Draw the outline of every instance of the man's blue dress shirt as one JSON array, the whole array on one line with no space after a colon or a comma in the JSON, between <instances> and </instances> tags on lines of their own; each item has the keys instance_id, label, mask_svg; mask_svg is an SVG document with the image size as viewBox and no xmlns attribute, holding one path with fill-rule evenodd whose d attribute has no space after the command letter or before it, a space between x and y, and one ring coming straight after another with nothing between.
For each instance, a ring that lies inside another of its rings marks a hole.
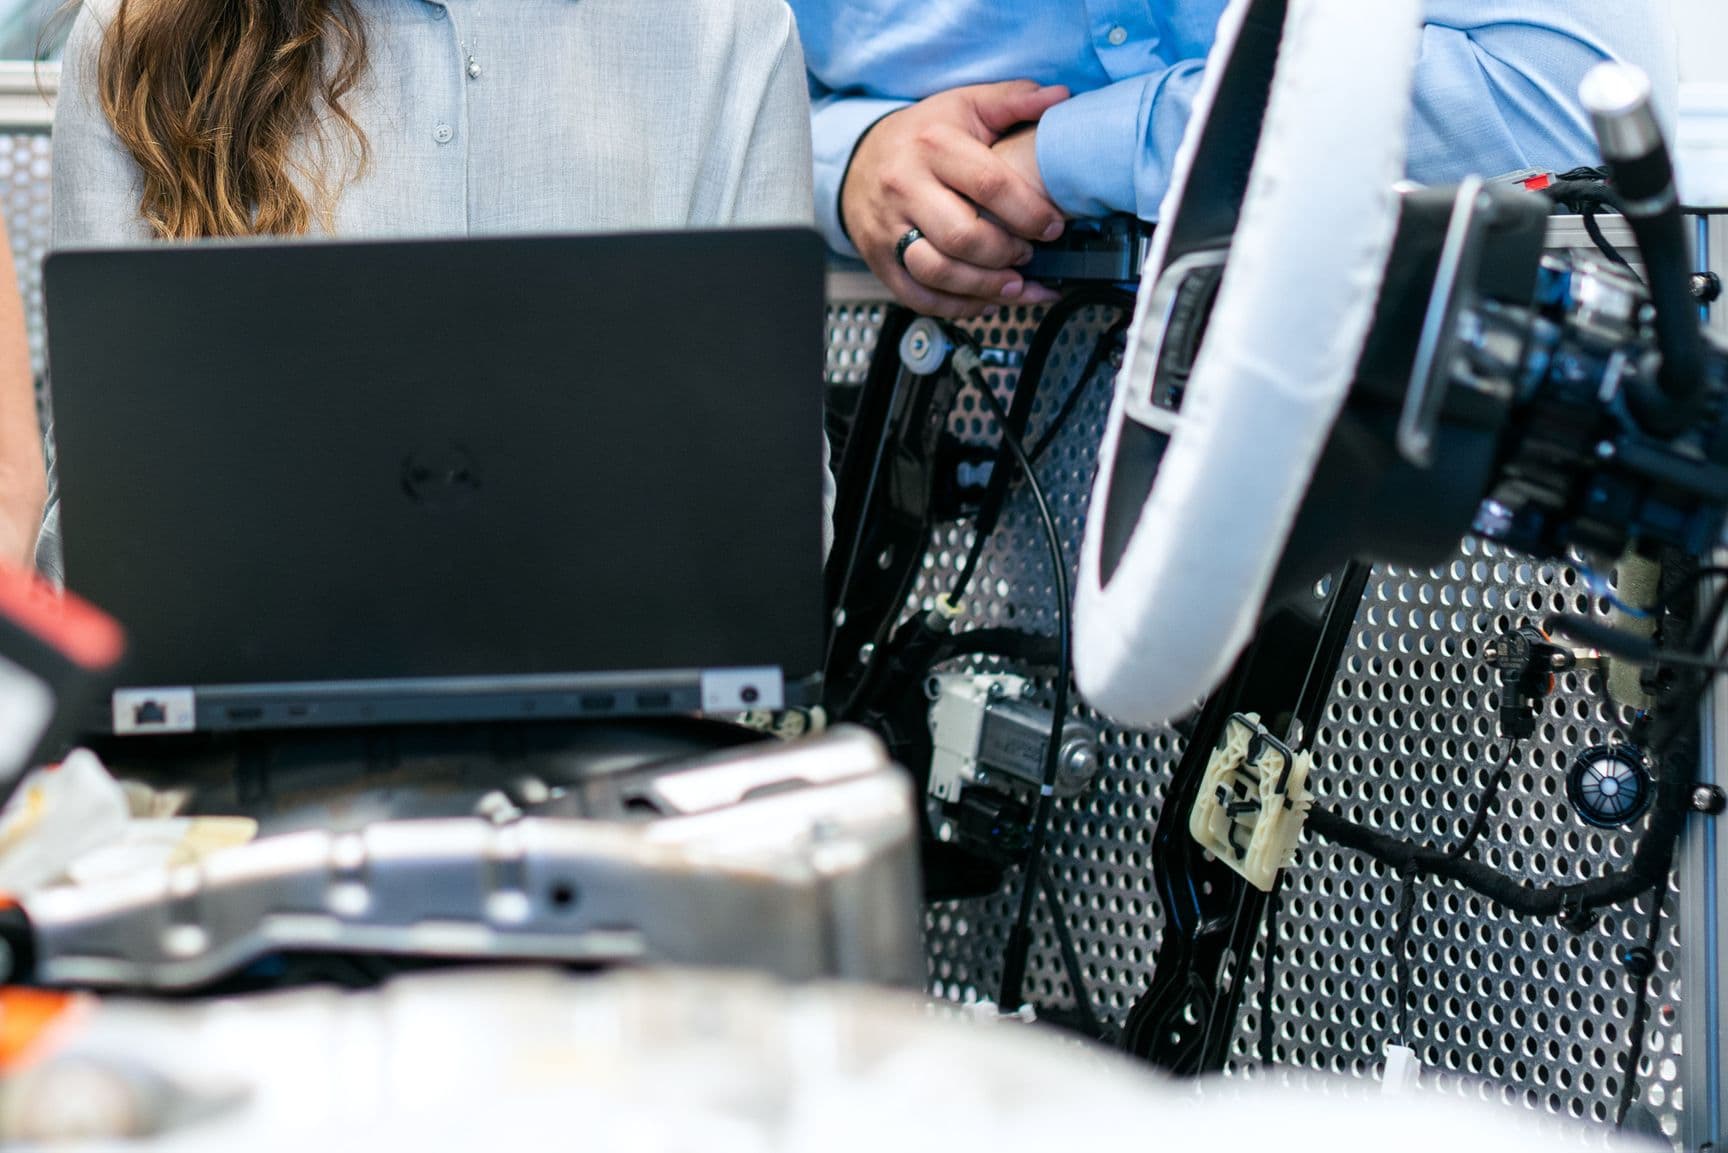
<instances>
[{"instance_id":1,"label":"man's blue dress shirt","mask_svg":"<svg viewBox=\"0 0 1728 1153\"><path fill-rule=\"evenodd\" d=\"M805 48L813 98L817 216L832 246L851 254L837 216L840 185L859 137L879 118L918 99L958 86L1017 79L1069 86L1074 97L1046 114L1039 130L1038 155L1045 186L1060 209L1079 218L1125 212L1155 219L1226 0L791 0ZM1589 68L1607 57L1629 61L1651 72L1659 93L1673 93L1674 65L1651 0L1428 0L1409 151L1409 176L1425 183L1447 183L1471 172L1497 174L1534 166L1560 170L1597 161L1594 141L1575 94Z\"/></svg>"}]
</instances>

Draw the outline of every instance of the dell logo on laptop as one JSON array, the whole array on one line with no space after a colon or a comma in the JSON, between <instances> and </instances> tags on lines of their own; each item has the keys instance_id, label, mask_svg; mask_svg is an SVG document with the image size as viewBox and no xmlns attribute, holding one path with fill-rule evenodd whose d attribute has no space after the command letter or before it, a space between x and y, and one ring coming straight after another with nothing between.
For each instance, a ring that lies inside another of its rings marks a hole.
<instances>
[{"instance_id":1,"label":"dell logo on laptop","mask_svg":"<svg viewBox=\"0 0 1728 1153\"><path fill-rule=\"evenodd\" d=\"M459 446L451 445L440 449L416 451L404 458L401 471L401 487L406 496L414 503L431 507L460 507L472 501L481 487L479 474L470 455Z\"/></svg>"}]
</instances>

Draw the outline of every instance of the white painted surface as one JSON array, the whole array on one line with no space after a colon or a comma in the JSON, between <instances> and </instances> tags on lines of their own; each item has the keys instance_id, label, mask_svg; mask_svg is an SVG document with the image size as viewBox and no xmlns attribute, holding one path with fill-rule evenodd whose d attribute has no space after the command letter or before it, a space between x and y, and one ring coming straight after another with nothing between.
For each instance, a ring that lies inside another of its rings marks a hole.
<instances>
[{"instance_id":1,"label":"white painted surface","mask_svg":"<svg viewBox=\"0 0 1728 1153\"><path fill-rule=\"evenodd\" d=\"M1681 85L1676 143L1682 195L1689 206L1728 209L1728 0L1652 0L1666 10L1674 28Z\"/></svg>"}]
</instances>

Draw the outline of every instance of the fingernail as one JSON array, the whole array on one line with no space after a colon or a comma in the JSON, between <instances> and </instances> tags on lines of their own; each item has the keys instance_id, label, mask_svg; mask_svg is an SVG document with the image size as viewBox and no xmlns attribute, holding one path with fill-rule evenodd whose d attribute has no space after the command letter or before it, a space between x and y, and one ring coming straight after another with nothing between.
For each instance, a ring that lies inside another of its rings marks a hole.
<instances>
[{"instance_id":1,"label":"fingernail","mask_svg":"<svg viewBox=\"0 0 1728 1153\"><path fill-rule=\"evenodd\" d=\"M1017 268L1028 264L1033 260L1034 252L1030 247L1026 247L1013 263Z\"/></svg>"},{"instance_id":2,"label":"fingernail","mask_svg":"<svg viewBox=\"0 0 1728 1153\"><path fill-rule=\"evenodd\" d=\"M1025 287L1024 281L1019 280L1012 280L1005 285L1001 293L1002 296L1011 298L1019 296Z\"/></svg>"},{"instance_id":3,"label":"fingernail","mask_svg":"<svg viewBox=\"0 0 1728 1153\"><path fill-rule=\"evenodd\" d=\"M1052 241L1061 236L1064 230L1064 224L1060 220L1049 225L1043 233L1043 239L1046 241Z\"/></svg>"}]
</instances>

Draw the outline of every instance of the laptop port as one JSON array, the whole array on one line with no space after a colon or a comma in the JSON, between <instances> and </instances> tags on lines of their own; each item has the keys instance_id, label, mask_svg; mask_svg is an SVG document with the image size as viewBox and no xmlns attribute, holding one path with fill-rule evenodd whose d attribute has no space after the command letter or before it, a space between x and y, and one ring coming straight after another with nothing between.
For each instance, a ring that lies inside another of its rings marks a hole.
<instances>
[{"instance_id":1,"label":"laptop port","mask_svg":"<svg viewBox=\"0 0 1728 1153\"><path fill-rule=\"evenodd\" d=\"M226 709L227 719L232 722L245 723L260 721L263 717L263 709L259 706L234 706Z\"/></svg>"},{"instance_id":2,"label":"laptop port","mask_svg":"<svg viewBox=\"0 0 1728 1153\"><path fill-rule=\"evenodd\" d=\"M136 689L115 689L111 699L111 714L113 729L118 736L136 733L188 733L196 730L196 703L194 690L190 688L140 688Z\"/></svg>"},{"instance_id":3,"label":"laptop port","mask_svg":"<svg viewBox=\"0 0 1728 1153\"><path fill-rule=\"evenodd\" d=\"M671 707L671 693L663 692L652 692L638 693L636 697L637 708L647 710L663 710Z\"/></svg>"},{"instance_id":4,"label":"laptop port","mask_svg":"<svg viewBox=\"0 0 1728 1153\"><path fill-rule=\"evenodd\" d=\"M588 694L581 697L580 702L581 709L586 712L601 712L612 711L616 706L616 697L611 694Z\"/></svg>"}]
</instances>

